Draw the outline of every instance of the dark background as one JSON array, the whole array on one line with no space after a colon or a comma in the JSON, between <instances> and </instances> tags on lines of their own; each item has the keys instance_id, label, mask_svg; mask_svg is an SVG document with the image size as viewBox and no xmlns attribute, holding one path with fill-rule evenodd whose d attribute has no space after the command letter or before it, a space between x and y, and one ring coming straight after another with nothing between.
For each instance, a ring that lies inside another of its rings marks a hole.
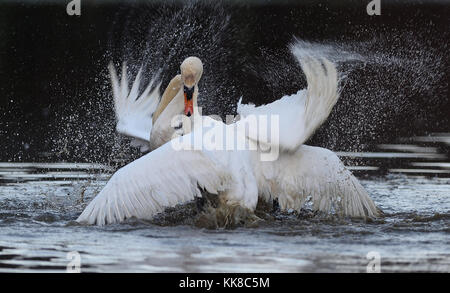
<instances>
[{"instance_id":1,"label":"dark background","mask_svg":"<svg viewBox=\"0 0 450 293\"><path fill-rule=\"evenodd\" d=\"M128 62L128 73L134 76L142 64L147 81L158 72L163 90L171 78L178 72L179 65L186 56L195 55L204 61L204 75L200 84L200 102L209 114L234 114L236 101L242 96L244 102L266 103L296 92L306 85L300 68L287 48L296 38L314 43L314 50L336 51L334 58L343 76L341 97L330 118L308 143L338 150L373 150L377 144L394 142L401 137L449 131L450 103L448 97L448 52L450 4L446 1L395 1L381 0L382 16L367 16L366 9L367 1L210 1L95 1L81 0L82 16L67 16L66 10L67 1L0 1L0 161L76 161L105 162L136 157L138 153L127 146L127 140L114 133L114 113L106 65L112 60L118 68L123 60ZM358 60L348 60L348 54L358 54Z\"/></svg>"}]
</instances>

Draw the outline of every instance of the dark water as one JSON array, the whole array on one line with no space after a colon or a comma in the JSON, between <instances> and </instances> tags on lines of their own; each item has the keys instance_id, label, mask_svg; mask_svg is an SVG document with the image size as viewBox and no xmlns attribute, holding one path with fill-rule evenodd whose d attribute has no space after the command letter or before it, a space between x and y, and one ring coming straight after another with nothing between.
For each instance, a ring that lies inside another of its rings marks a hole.
<instances>
[{"instance_id":1,"label":"dark water","mask_svg":"<svg viewBox=\"0 0 450 293\"><path fill-rule=\"evenodd\" d=\"M383 218L369 222L337 218L305 212L299 214L268 211L257 227L228 229L204 229L196 227L190 220L196 213L196 204L188 204L169 211L152 222L130 220L124 224L99 227L73 225L73 221L78 216L89 201L104 185L108 177L108 166L82 164L1 163L0 170L2 183L0 189L0 272L27 272L46 271L65 272L70 260L67 254L75 251L80 254L82 272L366 272L368 252L380 254L381 272L450 272L450 178L433 176L394 174L380 176L370 175L360 180L376 203L386 213ZM441 170L450 170L450 166L442 165Z\"/></svg>"}]
</instances>

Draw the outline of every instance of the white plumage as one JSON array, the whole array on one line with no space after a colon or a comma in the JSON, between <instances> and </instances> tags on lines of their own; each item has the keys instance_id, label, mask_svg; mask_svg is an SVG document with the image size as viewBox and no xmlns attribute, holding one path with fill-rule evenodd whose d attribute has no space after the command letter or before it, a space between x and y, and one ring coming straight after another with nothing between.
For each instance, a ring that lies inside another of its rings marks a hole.
<instances>
[{"instance_id":1,"label":"white plumage","mask_svg":"<svg viewBox=\"0 0 450 293\"><path fill-rule=\"evenodd\" d=\"M152 79L144 91L139 96L139 90L142 72L142 67L139 71L132 85L131 90L128 87L127 71L126 64L123 63L120 83L112 62L108 66L110 74L113 91L114 103L114 107L117 121L116 130L120 133L129 136L133 138L131 145L136 147L140 147L143 153L149 149L148 145L150 140L150 135L152 128L152 115L155 111L160 98L159 90L161 83L157 84L151 92L150 91L155 82L156 78Z\"/></svg>"},{"instance_id":2,"label":"white plumage","mask_svg":"<svg viewBox=\"0 0 450 293\"><path fill-rule=\"evenodd\" d=\"M291 151L295 150L309 138L313 133L326 119L329 115L338 98L338 93L337 72L334 65L326 59L322 59L323 65L316 59L311 58L307 56L299 56L299 60L306 77L307 83L307 89L301 90L294 94L289 96L285 96L275 102L257 107L253 105L246 105L238 102L237 112L244 118L249 115L261 115L265 116L272 115L278 115L279 119L279 137L279 147L284 150ZM253 140L261 143L270 144L268 141L260 139L257 128L251 128L248 137Z\"/></svg>"},{"instance_id":3,"label":"white plumage","mask_svg":"<svg viewBox=\"0 0 450 293\"><path fill-rule=\"evenodd\" d=\"M199 188L204 188L211 193L215 194L224 189L228 183L229 177L225 170L218 164L212 162L206 155L201 152L173 151L170 144L165 145L138 159L118 170L103 189L91 202L79 217L77 221L100 225L119 222L126 218L135 217L143 219L151 219L157 212L162 212L165 208L192 200L197 196L201 196Z\"/></svg>"},{"instance_id":4,"label":"white plumage","mask_svg":"<svg viewBox=\"0 0 450 293\"><path fill-rule=\"evenodd\" d=\"M314 209L324 212L334 212L343 216L375 218L379 213L375 205L363 187L332 151L324 148L301 145L295 153L285 153L275 162L261 162L258 166L256 176L260 180L259 185L260 196L266 199L277 198L282 209L290 209L299 210L307 200L311 201Z\"/></svg>"},{"instance_id":5,"label":"white plumage","mask_svg":"<svg viewBox=\"0 0 450 293\"><path fill-rule=\"evenodd\" d=\"M92 201L76 221L100 225L119 222L132 216L140 218L149 219L166 208L193 200L196 196L201 197L200 188L205 188L209 193L218 194L221 203L231 205L239 205L253 211L256 207L258 200L278 199L281 208L300 210L309 199L314 209L326 212L333 211L343 216L362 217L376 217L379 212L363 187L332 151L323 148L308 146L303 144L323 122L331 111L338 98L337 73L333 64L327 60L318 60L297 55L308 82L307 89L264 106L257 107L239 103L238 110L242 119L230 126L205 116L197 116L191 133L174 139L161 147L124 167L116 172L101 192ZM279 114L279 143L261 135L258 128L253 128L243 131L238 126L254 116L261 116ZM273 161L261 161L262 148L226 151L226 137L216 138L234 132L235 144L255 144L261 146L269 146L280 150L278 158ZM200 150L194 150L195 136L212 130L217 135L212 147L204 142ZM188 146L193 150L175 150L174 145Z\"/></svg>"},{"instance_id":6,"label":"white plumage","mask_svg":"<svg viewBox=\"0 0 450 293\"><path fill-rule=\"evenodd\" d=\"M182 114L185 107L184 96L184 90L188 88L192 89L192 105L196 113L197 109L198 83L202 75L203 69L203 65L200 59L196 57L189 57L184 60L180 66L181 74L176 75L171 81L161 97L159 91L161 83L159 83L150 91L158 78L158 73L153 77L144 91L139 96L139 91L142 72L142 67L139 71L129 91L126 67L126 63L123 63L121 80L119 80L114 67L112 63L109 64L109 69L113 91L115 113L117 122L116 131L132 138L131 145L134 147L139 147L142 152L153 150L170 140L177 130L172 124L172 119L176 116Z\"/></svg>"}]
</instances>

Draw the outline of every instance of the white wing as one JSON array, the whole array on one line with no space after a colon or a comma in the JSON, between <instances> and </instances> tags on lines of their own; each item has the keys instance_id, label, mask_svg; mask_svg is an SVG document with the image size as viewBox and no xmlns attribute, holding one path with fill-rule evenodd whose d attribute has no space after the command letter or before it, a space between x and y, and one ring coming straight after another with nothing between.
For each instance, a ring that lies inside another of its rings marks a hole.
<instances>
[{"instance_id":1,"label":"white wing","mask_svg":"<svg viewBox=\"0 0 450 293\"><path fill-rule=\"evenodd\" d=\"M307 89L290 96L285 96L281 99L267 105L259 106L238 104L238 113L244 118L236 123L246 123L254 117L277 115L279 121L279 125L269 123L267 130L267 135L260 135L266 131L261 131L261 123L256 127L249 127L246 134L249 139L271 146L277 144L282 152L276 161L266 162L254 162L259 171L260 193L265 199L278 198L281 208L300 210L309 198L314 209L326 212L334 211L342 215L354 217L375 217L380 214L375 205L363 187L332 151L321 148L302 145L324 121L329 115L338 98L338 83L336 67L329 61L323 58L320 62L316 59L307 56L297 55L307 80ZM268 132L277 131L278 135L278 142ZM274 121L268 117L267 121Z\"/></svg>"},{"instance_id":2,"label":"white wing","mask_svg":"<svg viewBox=\"0 0 450 293\"><path fill-rule=\"evenodd\" d=\"M132 142L132 146L141 147L141 151L148 151L148 144L152 127L152 115L158 104L160 96L159 93L160 83L150 92L156 78L152 79L146 89L139 96L139 89L142 72L142 67L139 71L132 85L131 90L129 90L127 77L126 64L123 63L121 80L119 80L114 67L111 62L108 67L109 69L113 91L115 111L117 121L116 130L120 133L135 138Z\"/></svg>"},{"instance_id":3,"label":"white wing","mask_svg":"<svg viewBox=\"0 0 450 293\"><path fill-rule=\"evenodd\" d=\"M76 221L83 223L102 225L110 223L116 223L132 216L143 219L150 219L156 214L163 211L167 207L172 207L192 200L196 197L201 197L200 188L206 189L209 193L216 194L227 186L230 177L223 166L206 153L201 151L194 151L174 150L170 142L136 160L117 171L102 190L89 204ZM186 135L176 139L189 139L190 135Z\"/></svg>"},{"instance_id":4,"label":"white wing","mask_svg":"<svg viewBox=\"0 0 450 293\"><path fill-rule=\"evenodd\" d=\"M298 210L303 207L307 201L311 201L313 209L325 212L334 212L340 215L355 217L370 218L379 216L379 211L363 187L332 151L322 148L303 145L294 153L284 153L277 162L271 163L262 162L261 165L263 185L261 194L266 200L277 197L281 208Z\"/></svg>"},{"instance_id":5,"label":"white wing","mask_svg":"<svg viewBox=\"0 0 450 293\"><path fill-rule=\"evenodd\" d=\"M294 151L310 137L313 133L326 119L329 115L338 98L338 85L337 72L333 63L323 58L321 63L316 59L306 56L297 56L306 77L307 83L307 89L298 91L297 93L289 96L285 96L278 100L269 104L257 107L243 104L239 101L237 111L242 118L240 123L245 123L250 120L250 116L255 115L259 120L259 116L267 116L269 121L274 121L269 117L275 114L279 121L279 127L275 124L269 124L267 132L275 131L277 133L280 149L290 151ZM271 145L277 141L269 141L268 138L261 137L261 131L258 131L258 127L249 128L248 138L261 143Z\"/></svg>"}]
</instances>

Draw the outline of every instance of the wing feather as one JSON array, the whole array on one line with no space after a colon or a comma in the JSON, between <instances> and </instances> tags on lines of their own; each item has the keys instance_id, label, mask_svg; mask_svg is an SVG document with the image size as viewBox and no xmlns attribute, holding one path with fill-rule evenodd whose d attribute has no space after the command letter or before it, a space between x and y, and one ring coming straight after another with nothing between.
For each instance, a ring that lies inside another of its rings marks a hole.
<instances>
[{"instance_id":1,"label":"wing feather","mask_svg":"<svg viewBox=\"0 0 450 293\"><path fill-rule=\"evenodd\" d=\"M141 82L142 72L142 68L140 68L136 77L131 86L131 90L129 90L126 64L124 61L122 68L121 80L119 81L116 70L111 62L108 67L110 74L113 93L114 107L117 121L116 130L120 133L133 138L131 145L136 147L140 147L143 152L148 150L148 144L152 127L152 115L155 111L159 101L160 95L159 93L160 83L153 88L153 86L158 76L154 76L140 96L139 91Z\"/></svg>"},{"instance_id":2,"label":"wing feather","mask_svg":"<svg viewBox=\"0 0 450 293\"><path fill-rule=\"evenodd\" d=\"M380 212L370 198L367 192L363 187L333 152L323 148L302 145L295 153L284 156L275 164L271 163L262 162L261 168L266 168L263 176L267 183L267 188L262 188L264 198L268 199L273 198L278 198L281 209L289 209L300 210L307 201L311 201L313 209L327 213L334 212L340 215L354 217L371 218L379 216ZM271 168L271 172L266 171Z\"/></svg>"},{"instance_id":3,"label":"wing feather","mask_svg":"<svg viewBox=\"0 0 450 293\"><path fill-rule=\"evenodd\" d=\"M281 150L294 151L310 137L314 132L326 119L329 115L338 98L338 83L337 72L334 64L326 59L318 60L308 56L297 56L307 80L307 89L298 91L297 93L289 96L285 96L280 99L269 104L256 107L253 105L245 105L241 103L241 99L238 103L237 110L242 119L237 123L246 123L250 120L250 116L256 116L258 121L260 116L266 116L269 121L274 121L269 117L274 116L278 117L279 124L269 124L267 128L258 127L251 127L247 136L251 140L271 146L277 145ZM262 135L266 129L268 133L274 133L278 137L278 141L274 139L271 135Z\"/></svg>"},{"instance_id":4,"label":"wing feather","mask_svg":"<svg viewBox=\"0 0 450 293\"><path fill-rule=\"evenodd\" d=\"M202 196L199 188L205 188L208 192L213 193L223 190L228 186L231 177L224 167L214 160L203 151L175 151L169 142L160 148L136 160L117 171L102 190L89 204L77 220L78 222L101 225L119 222L127 218L134 217L145 219L149 219L166 208L192 200L197 196ZM171 163L177 164L170 168Z\"/></svg>"}]
</instances>

